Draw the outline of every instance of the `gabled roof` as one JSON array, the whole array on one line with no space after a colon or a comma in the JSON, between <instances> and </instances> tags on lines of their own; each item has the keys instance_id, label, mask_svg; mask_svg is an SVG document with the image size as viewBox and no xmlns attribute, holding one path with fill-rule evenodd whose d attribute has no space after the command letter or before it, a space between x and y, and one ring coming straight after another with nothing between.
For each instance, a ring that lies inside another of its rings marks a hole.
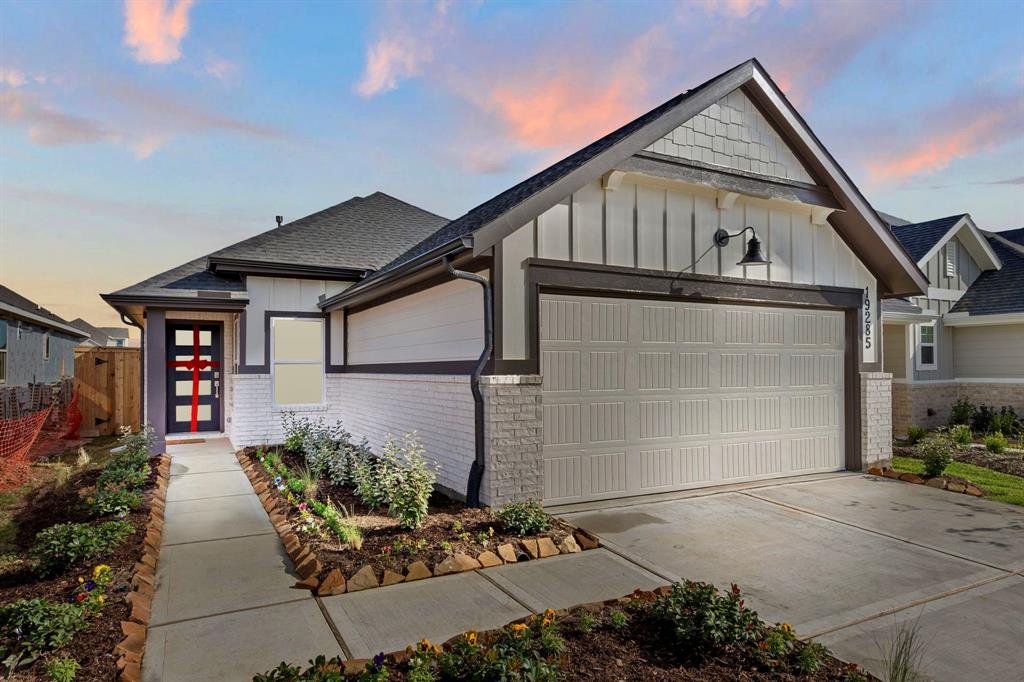
<instances>
[{"instance_id":1,"label":"gabled roof","mask_svg":"<svg viewBox=\"0 0 1024 682\"><path fill-rule=\"evenodd\" d=\"M891 298L882 300L882 309L884 314L921 314L924 310L913 303L908 299L904 298Z\"/></svg>"},{"instance_id":2,"label":"gabled roof","mask_svg":"<svg viewBox=\"0 0 1024 682\"><path fill-rule=\"evenodd\" d=\"M88 334L73 326L67 321L7 287L0 285L0 311L35 324L87 339Z\"/></svg>"},{"instance_id":3,"label":"gabled roof","mask_svg":"<svg viewBox=\"0 0 1024 682\"><path fill-rule=\"evenodd\" d=\"M1006 230L994 233L986 233L994 236L1004 239L1020 246L1024 248L1024 228L1016 228L1018 229Z\"/></svg>"},{"instance_id":4,"label":"gabled roof","mask_svg":"<svg viewBox=\"0 0 1024 682\"><path fill-rule=\"evenodd\" d=\"M1009 246L992 236L987 236L987 241L1003 263L1000 269L983 272L949 311L951 315L965 313L970 316L994 315L1016 313L1024 313L1024 254Z\"/></svg>"},{"instance_id":5,"label":"gabled roof","mask_svg":"<svg viewBox=\"0 0 1024 682\"><path fill-rule=\"evenodd\" d=\"M446 219L380 192L364 197L357 197L234 244L102 297L113 305L150 301L156 299L230 301L232 305L243 305L247 302L245 285L237 274L244 272L271 272L274 267L300 269L327 279L334 277L355 279L393 259L410 245L447 223Z\"/></svg>"},{"instance_id":6,"label":"gabled roof","mask_svg":"<svg viewBox=\"0 0 1024 682\"><path fill-rule=\"evenodd\" d=\"M69 324L86 333L91 341L97 345L102 346L106 346L110 336L100 329L92 325L80 317L69 322Z\"/></svg>"},{"instance_id":7,"label":"gabled roof","mask_svg":"<svg viewBox=\"0 0 1024 682\"><path fill-rule=\"evenodd\" d=\"M629 157L642 150L740 86L772 118L772 122L803 163L836 197L843 209L830 215L829 221L879 280L882 294L915 295L928 288L925 277L847 175L835 161L756 60L752 59L666 102L602 138L487 201L422 240L365 281L321 303L326 310L370 287L384 276L433 253L472 237L474 254L480 254L587 183L593 181Z\"/></svg>"},{"instance_id":8,"label":"gabled roof","mask_svg":"<svg viewBox=\"0 0 1024 682\"><path fill-rule=\"evenodd\" d=\"M942 240L952 227L960 221L966 214L960 214L918 223L905 223L901 225L894 225L892 230L909 254L918 262L938 243Z\"/></svg>"}]
</instances>

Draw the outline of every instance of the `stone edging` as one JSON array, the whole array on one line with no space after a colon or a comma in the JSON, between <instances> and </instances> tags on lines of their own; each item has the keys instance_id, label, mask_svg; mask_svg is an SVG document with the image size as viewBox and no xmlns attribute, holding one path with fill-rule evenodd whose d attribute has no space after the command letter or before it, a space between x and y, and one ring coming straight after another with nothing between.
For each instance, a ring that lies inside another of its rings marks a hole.
<instances>
[{"instance_id":1,"label":"stone edging","mask_svg":"<svg viewBox=\"0 0 1024 682\"><path fill-rule=\"evenodd\" d=\"M404 575L387 569L379 580L373 566L365 565L352 576L347 577L338 569L332 569L321 582L317 577L322 568L311 547L303 544L288 519L286 506L271 490L260 474L252 459L238 451L236 456L280 538L300 578L293 586L298 589L309 589L319 596L328 596L374 588L517 562L519 553L523 552L533 560L594 549L600 545L599 540L582 529L574 528L572 533L556 546L550 538L526 538L518 541L519 549L512 543L503 544L494 551L484 551L476 558L458 552L430 569L422 560L410 563Z\"/></svg>"},{"instance_id":2,"label":"stone edging","mask_svg":"<svg viewBox=\"0 0 1024 682\"><path fill-rule=\"evenodd\" d=\"M908 472L901 472L889 467L872 467L867 470L868 474L920 485L947 490L951 492L966 494L977 497L983 496L984 492L978 487L973 484L965 484L958 481L953 481L942 476L925 479L918 475Z\"/></svg>"},{"instance_id":3,"label":"stone edging","mask_svg":"<svg viewBox=\"0 0 1024 682\"><path fill-rule=\"evenodd\" d=\"M171 461L169 455L163 454L158 464L155 490L150 503L150 516L143 548L143 555L137 563L131 581L133 589L126 597L133 606L128 620L120 623L125 638L115 646L114 653L119 656L117 663L118 673L117 679L126 682L140 682L142 675L141 666L145 648L147 629L150 619L155 586L155 573L161 545L163 524Z\"/></svg>"},{"instance_id":4,"label":"stone edging","mask_svg":"<svg viewBox=\"0 0 1024 682\"><path fill-rule=\"evenodd\" d=\"M638 588L631 593L622 597L572 606L571 609L583 609L589 611L597 611L606 606L612 606L629 603L635 600L648 601L654 601L657 597L670 594L672 590L672 585L662 585L648 591ZM356 675L363 672L372 659L348 659L343 662L345 675ZM410 649L406 649L385 654L385 658L399 664L405 661L411 656ZM499 630L517 623L526 623L535 618L535 613L524 617L513 620L494 630ZM439 644L443 647L453 644L464 636L460 633ZM555 615L561 617L567 615L570 609L552 609ZM414 643L409 647L415 647Z\"/></svg>"}]
</instances>

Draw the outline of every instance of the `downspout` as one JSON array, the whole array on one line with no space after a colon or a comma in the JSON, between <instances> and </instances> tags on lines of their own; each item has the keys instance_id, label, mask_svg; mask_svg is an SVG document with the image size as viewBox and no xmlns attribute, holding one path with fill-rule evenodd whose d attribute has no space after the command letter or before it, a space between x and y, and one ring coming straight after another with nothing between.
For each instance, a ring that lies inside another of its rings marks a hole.
<instances>
[{"instance_id":1,"label":"downspout","mask_svg":"<svg viewBox=\"0 0 1024 682\"><path fill-rule=\"evenodd\" d=\"M146 423L145 414L146 416L145 405L146 394L145 387L146 380L145 361L145 329L142 325L135 322L121 310L118 309L122 323L138 328L140 331L140 394L139 398L140 406L140 429L145 429Z\"/></svg>"},{"instance_id":2,"label":"downspout","mask_svg":"<svg viewBox=\"0 0 1024 682\"><path fill-rule=\"evenodd\" d=\"M480 507L480 488L485 467L486 454L485 447L484 401L480 388L480 377L491 356L493 348L493 311L490 281L481 275L454 269L447 255L443 259L448 272L455 278L476 282L482 286L484 307L484 346L471 375L471 389L474 401L475 457L471 467L467 484L466 497L467 507Z\"/></svg>"}]
</instances>

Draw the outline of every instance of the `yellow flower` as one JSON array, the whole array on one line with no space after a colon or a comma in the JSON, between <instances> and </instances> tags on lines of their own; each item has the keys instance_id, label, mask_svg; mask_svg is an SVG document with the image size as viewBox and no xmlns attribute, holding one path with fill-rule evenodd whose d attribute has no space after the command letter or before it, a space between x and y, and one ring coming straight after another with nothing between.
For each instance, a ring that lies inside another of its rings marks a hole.
<instances>
[{"instance_id":1,"label":"yellow flower","mask_svg":"<svg viewBox=\"0 0 1024 682\"><path fill-rule=\"evenodd\" d=\"M470 630L464 634L465 640L471 645L475 645L477 642L477 638L478 636L476 630Z\"/></svg>"},{"instance_id":2,"label":"yellow flower","mask_svg":"<svg viewBox=\"0 0 1024 682\"><path fill-rule=\"evenodd\" d=\"M517 636L522 633L528 629L527 625L523 623L517 623L510 626L511 631Z\"/></svg>"},{"instance_id":3,"label":"yellow flower","mask_svg":"<svg viewBox=\"0 0 1024 682\"><path fill-rule=\"evenodd\" d=\"M441 648L439 645L435 644L432 647L432 653L435 655L440 655L441 653Z\"/></svg>"},{"instance_id":4,"label":"yellow flower","mask_svg":"<svg viewBox=\"0 0 1024 682\"><path fill-rule=\"evenodd\" d=\"M542 626L547 626L551 624L553 622L551 618L549 618L545 617L542 621Z\"/></svg>"},{"instance_id":5,"label":"yellow flower","mask_svg":"<svg viewBox=\"0 0 1024 682\"><path fill-rule=\"evenodd\" d=\"M425 638L421 640L420 644L419 644L421 649L425 651L430 650L431 646L431 644L428 639Z\"/></svg>"},{"instance_id":6,"label":"yellow flower","mask_svg":"<svg viewBox=\"0 0 1024 682\"><path fill-rule=\"evenodd\" d=\"M543 615L546 619L553 619L555 615L555 611L553 609L547 608L549 609L546 609Z\"/></svg>"},{"instance_id":7,"label":"yellow flower","mask_svg":"<svg viewBox=\"0 0 1024 682\"><path fill-rule=\"evenodd\" d=\"M85 582L84 578L79 576L78 581L81 584Z\"/></svg>"},{"instance_id":8,"label":"yellow flower","mask_svg":"<svg viewBox=\"0 0 1024 682\"><path fill-rule=\"evenodd\" d=\"M793 632L793 627L788 623L782 623L780 627L782 631L788 634Z\"/></svg>"},{"instance_id":9,"label":"yellow flower","mask_svg":"<svg viewBox=\"0 0 1024 682\"><path fill-rule=\"evenodd\" d=\"M98 603L103 604L105 601L105 595L99 595L97 598Z\"/></svg>"}]
</instances>

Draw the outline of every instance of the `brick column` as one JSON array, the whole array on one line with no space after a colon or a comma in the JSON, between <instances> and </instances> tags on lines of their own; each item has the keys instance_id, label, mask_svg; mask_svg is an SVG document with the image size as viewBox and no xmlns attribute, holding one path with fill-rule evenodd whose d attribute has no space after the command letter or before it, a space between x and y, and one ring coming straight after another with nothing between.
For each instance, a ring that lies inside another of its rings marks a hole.
<instances>
[{"instance_id":1,"label":"brick column","mask_svg":"<svg viewBox=\"0 0 1024 682\"><path fill-rule=\"evenodd\" d=\"M888 463L892 456L892 374L883 372L861 372L860 377L861 453L862 470L880 463Z\"/></svg>"},{"instance_id":2,"label":"brick column","mask_svg":"<svg viewBox=\"0 0 1024 682\"><path fill-rule=\"evenodd\" d=\"M543 494L541 375L495 375L481 377L481 386L485 403L485 438L487 457L481 491L481 502L496 508L508 502L529 499L542 500Z\"/></svg>"}]
</instances>

